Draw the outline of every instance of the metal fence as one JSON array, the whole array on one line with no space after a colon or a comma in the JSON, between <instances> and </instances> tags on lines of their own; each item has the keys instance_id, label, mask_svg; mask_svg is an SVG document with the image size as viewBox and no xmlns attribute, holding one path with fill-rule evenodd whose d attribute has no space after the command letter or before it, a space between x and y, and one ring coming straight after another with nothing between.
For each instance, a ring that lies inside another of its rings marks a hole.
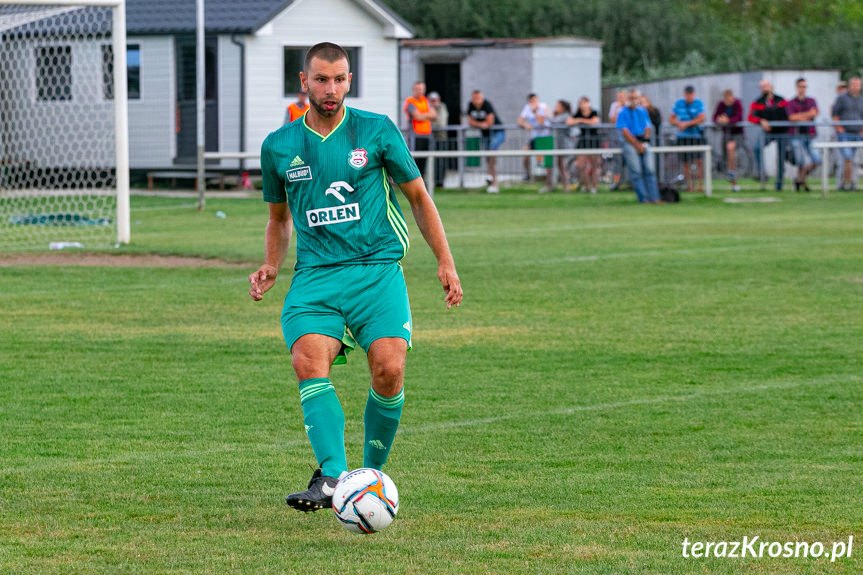
<instances>
[{"instance_id":1,"label":"metal fence","mask_svg":"<svg viewBox=\"0 0 863 575\"><path fill-rule=\"evenodd\" d=\"M653 138L657 178L660 187L671 187L709 194L716 178L728 178L728 140L735 141L735 176L738 182L747 179L747 187L760 186L763 190L772 178L775 187L781 153L784 180L792 188L802 169L806 168L808 178L821 179L821 187L826 196L830 177L835 178L836 189L843 185L856 189L863 156L863 135L859 141L838 141L836 126L842 126L848 133L863 131L863 122L817 123L776 122L771 125L778 130L768 133L752 123L740 123L742 134L730 135L724 126L704 124L705 145L684 147L678 145L677 129L665 124ZM597 183L611 189L630 186L622 156L619 131L609 124L596 124L588 145L579 145L582 134L577 128L553 127L533 142L535 150L530 150L531 141L537 135L513 125L499 126L505 137L498 151L486 150L489 140L484 140L480 130L464 126L450 126L433 132L433 143L429 151L413 153L420 164L424 164L427 186L464 189L488 187L488 159L494 156L500 186L546 185L561 186L567 179L573 190L591 191L582 183L588 171ZM202 164L210 160L235 159L258 160L257 152L206 152L199 160ZM810 126L817 130L813 139L797 131ZM821 162L813 162L812 151L819 155ZM845 182L845 167L850 166L850 175ZM199 182L199 190L203 204L203 182ZM703 170L699 176L699 159Z\"/></svg>"},{"instance_id":2,"label":"metal fence","mask_svg":"<svg viewBox=\"0 0 863 575\"><path fill-rule=\"evenodd\" d=\"M711 147L711 161L699 164L698 157L691 152L670 149L681 143L675 126L664 124L652 139L655 146L659 146L656 169L660 185L684 185L696 191L703 188L704 173L708 172L715 178L733 180L732 184L756 185L763 189L781 173L781 186L794 187L800 178L817 178L822 175L820 147L812 144L836 141L836 126L860 130L861 122L772 122L770 132L766 132L758 125L744 122L730 126L703 124L703 144ZM561 185L567 180L577 189L583 179L579 173L586 162L575 159L580 155L592 155L589 170L598 173L598 182L613 189L627 185L627 173L620 152L621 140L619 131L609 124L595 124L587 145L580 144L584 134L578 129L553 125L544 132L530 132L512 124L497 127L505 136L501 151L525 150L530 148L558 150L586 149L599 150L588 153L576 152L553 160L551 155L533 154L532 159L516 154L502 154L496 163L498 182L502 185L545 184L550 170L552 185ZM489 177L484 155L422 154L416 157L434 157L435 186L450 188L478 188L488 185ZM478 129L455 125L433 130L430 152L470 151L486 149L489 142ZM831 166L844 163L837 160L843 146L825 148L832 157L826 159ZM852 185L856 186L861 156L859 152L852 160ZM409 129L404 135L409 142L411 135ZM816 134L807 134L811 126Z\"/></svg>"}]
</instances>

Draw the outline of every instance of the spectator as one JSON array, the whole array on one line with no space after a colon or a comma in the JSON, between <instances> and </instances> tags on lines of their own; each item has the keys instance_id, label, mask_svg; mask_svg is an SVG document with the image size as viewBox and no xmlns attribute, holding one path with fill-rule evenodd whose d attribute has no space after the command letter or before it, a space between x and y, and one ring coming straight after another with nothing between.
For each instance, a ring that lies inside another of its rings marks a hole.
<instances>
[{"instance_id":1,"label":"spectator","mask_svg":"<svg viewBox=\"0 0 863 575\"><path fill-rule=\"evenodd\" d=\"M616 124L618 114L622 109L627 107L627 91L624 89L618 89L616 93L616 99L610 106L608 116L609 124Z\"/></svg>"},{"instance_id":2,"label":"spectator","mask_svg":"<svg viewBox=\"0 0 863 575\"><path fill-rule=\"evenodd\" d=\"M590 100L584 96L579 99L578 110L566 123L571 126L579 126L580 132L576 147L578 149L594 149L600 147L598 129L594 127L600 120L597 110L591 108ZM596 194L599 175L599 155L580 155L575 158L578 170L580 183L582 192L588 192L592 194Z\"/></svg>"},{"instance_id":3,"label":"spectator","mask_svg":"<svg viewBox=\"0 0 863 575\"><path fill-rule=\"evenodd\" d=\"M805 122L811 125L794 129L791 142L794 160L797 170L797 176L794 181L795 191L800 191L801 187L807 191L811 191L805 179L822 161L818 150L811 146L816 134L816 129L812 123L818 115L818 109L816 101L812 98L806 96L807 84L805 78L799 78L796 82L796 97L788 102L786 109L789 120L793 122Z\"/></svg>"},{"instance_id":4,"label":"spectator","mask_svg":"<svg viewBox=\"0 0 863 575\"><path fill-rule=\"evenodd\" d=\"M572 115L571 104L566 100L558 100L555 105L553 112L552 124L555 128L555 148L572 148L570 129L567 122L571 119ZM570 193L569 176L567 166L567 162L571 157L557 156L556 161L563 193Z\"/></svg>"},{"instance_id":5,"label":"spectator","mask_svg":"<svg viewBox=\"0 0 863 575\"><path fill-rule=\"evenodd\" d=\"M503 129L494 129L493 126L498 126L502 124L491 103L485 99L483 93L479 90L474 90L467 108L467 116L468 124L472 127L481 129L481 149L498 150L505 140L505 133ZM496 157L487 157L489 182L487 193L498 193L496 162Z\"/></svg>"},{"instance_id":6,"label":"spectator","mask_svg":"<svg viewBox=\"0 0 863 575\"><path fill-rule=\"evenodd\" d=\"M736 176L736 154L738 147L742 147L743 137L743 127L739 125L743 120L743 110L741 101L735 97L732 89L726 89L723 93L723 98L717 105L712 119L714 123L722 127L723 143L723 149L725 154L727 174L733 192L741 191Z\"/></svg>"},{"instance_id":7,"label":"spectator","mask_svg":"<svg viewBox=\"0 0 863 575\"><path fill-rule=\"evenodd\" d=\"M435 150L444 150L448 149L448 133L446 129L449 123L448 107L442 102L439 94L434 91L428 94L428 100L431 107L435 112L436 116L432 123L434 146ZM447 158L435 158L435 187L443 187L446 171Z\"/></svg>"},{"instance_id":8,"label":"spectator","mask_svg":"<svg viewBox=\"0 0 863 575\"><path fill-rule=\"evenodd\" d=\"M841 175L843 171L842 163L843 157L840 149L833 149L832 153L835 159L834 165L835 167L835 178L837 191L842 189ZM834 108L839 96L847 92L847 81L839 81L836 87L836 98L831 108L830 115L831 119L834 115Z\"/></svg>"},{"instance_id":9,"label":"spectator","mask_svg":"<svg viewBox=\"0 0 863 575\"><path fill-rule=\"evenodd\" d=\"M301 90L301 91L297 93L297 102L289 104L287 107L283 121L284 125L302 117L309 108L307 93Z\"/></svg>"},{"instance_id":10,"label":"spectator","mask_svg":"<svg viewBox=\"0 0 863 575\"><path fill-rule=\"evenodd\" d=\"M530 132L530 143L525 149L536 150L539 143L541 150L546 143L545 140L536 141L541 138L545 139L550 136L550 122L548 106L544 103L540 102L536 94L528 94L527 102L523 108L517 122L518 126ZM539 191L539 193L550 193L553 171L546 161L546 183ZM531 159L529 155L524 158L525 180L529 182L531 175Z\"/></svg>"},{"instance_id":11,"label":"spectator","mask_svg":"<svg viewBox=\"0 0 863 575\"><path fill-rule=\"evenodd\" d=\"M651 127L649 117L646 109L640 106L640 92L636 90L630 90L628 98L628 106L620 111L617 118L616 128L620 130L623 140L623 154L630 173L639 203L662 203L659 197L654 165L654 157L649 145Z\"/></svg>"},{"instance_id":12,"label":"spectator","mask_svg":"<svg viewBox=\"0 0 863 575\"><path fill-rule=\"evenodd\" d=\"M836 92L837 98L843 94L847 92L847 82L843 81L841 81L837 84L837 88Z\"/></svg>"},{"instance_id":13,"label":"spectator","mask_svg":"<svg viewBox=\"0 0 863 575\"><path fill-rule=\"evenodd\" d=\"M652 130L651 141L656 145L660 145L660 132L662 119L660 110L653 105L648 95L642 94L641 101L641 105L647 110L652 126Z\"/></svg>"},{"instance_id":14,"label":"spectator","mask_svg":"<svg viewBox=\"0 0 863 575\"><path fill-rule=\"evenodd\" d=\"M427 151L431 149L432 122L436 117L436 111L431 108L426 96L426 86L424 82L418 80L413 87L413 95L405 100L404 110L411 127L409 142L410 149L416 151ZM417 158L416 163L421 173L425 176L426 158Z\"/></svg>"},{"instance_id":15,"label":"spectator","mask_svg":"<svg viewBox=\"0 0 863 575\"><path fill-rule=\"evenodd\" d=\"M849 78L847 92L839 96L833 107L833 122L863 122L863 96L861 96L861 77ZM840 148L840 152L844 160L844 168L840 190L852 191L856 189L852 172L853 161L857 148ZM839 142L851 142L863 140L863 125L837 125L836 130Z\"/></svg>"},{"instance_id":16,"label":"spectator","mask_svg":"<svg viewBox=\"0 0 863 575\"><path fill-rule=\"evenodd\" d=\"M694 87L690 85L684 88L684 96L676 101L669 119L670 124L678 128L676 144L680 146L688 146L705 145L702 125L705 120L705 107L701 99L696 98ZM684 152L680 154L687 185L687 190L691 193L696 192L696 187L693 182L691 164L695 163L697 174L697 192L701 194L704 175L703 152Z\"/></svg>"},{"instance_id":17,"label":"spectator","mask_svg":"<svg viewBox=\"0 0 863 575\"><path fill-rule=\"evenodd\" d=\"M435 141L445 141L447 138L447 132L446 128L449 124L449 117L447 105L442 102L439 94L434 91L428 94L427 98L430 105L434 110L436 115L432 122L432 127Z\"/></svg>"},{"instance_id":18,"label":"spectator","mask_svg":"<svg viewBox=\"0 0 863 575\"><path fill-rule=\"evenodd\" d=\"M609 108L608 119L610 125L615 126L619 111L627 107L627 91L624 89L618 89L616 93L616 98ZM621 156L613 155L611 161L612 183L609 190L615 190L619 187L624 171L624 162Z\"/></svg>"},{"instance_id":19,"label":"spectator","mask_svg":"<svg viewBox=\"0 0 863 575\"><path fill-rule=\"evenodd\" d=\"M764 148L775 140L777 144L777 171L775 189L781 192L783 183L785 156L787 141L786 137L787 127L777 126L773 122L783 122L787 121L786 107L787 103L782 97L774 93L773 85L767 80L761 80L760 85L762 95L751 104L748 118L750 122L761 125L763 133L754 150L756 159L759 169L759 173L763 174L762 153Z\"/></svg>"}]
</instances>

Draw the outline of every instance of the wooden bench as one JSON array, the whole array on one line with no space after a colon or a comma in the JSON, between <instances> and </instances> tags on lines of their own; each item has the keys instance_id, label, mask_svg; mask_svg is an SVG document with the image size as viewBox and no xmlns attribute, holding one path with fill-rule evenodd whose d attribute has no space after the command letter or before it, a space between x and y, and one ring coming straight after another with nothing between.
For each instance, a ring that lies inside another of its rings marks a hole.
<instances>
[{"instance_id":1,"label":"wooden bench","mask_svg":"<svg viewBox=\"0 0 863 575\"><path fill-rule=\"evenodd\" d=\"M198 185L197 177L198 175L197 171L183 171L176 170L172 171L153 171L147 172L148 189L153 190L154 179L158 178L165 179L170 178L172 188L176 188L176 183L178 179L190 179L194 180L194 189L197 189ZM205 180L218 178L219 182L219 189L224 191L224 174L217 172L205 172Z\"/></svg>"}]
</instances>

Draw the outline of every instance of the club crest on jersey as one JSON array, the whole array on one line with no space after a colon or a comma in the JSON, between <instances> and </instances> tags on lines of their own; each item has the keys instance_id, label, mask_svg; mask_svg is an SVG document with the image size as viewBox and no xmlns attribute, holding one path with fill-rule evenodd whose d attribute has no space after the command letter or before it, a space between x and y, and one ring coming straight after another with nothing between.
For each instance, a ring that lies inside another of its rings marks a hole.
<instances>
[{"instance_id":1,"label":"club crest on jersey","mask_svg":"<svg viewBox=\"0 0 863 575\"><path fill-rule=\"evenodd\" d=\"M354 168L358 169L362 168L366 166L368 162L367 151L361 148L352 151L349 155L349 164Z\"/></svg>"}]
</instances>

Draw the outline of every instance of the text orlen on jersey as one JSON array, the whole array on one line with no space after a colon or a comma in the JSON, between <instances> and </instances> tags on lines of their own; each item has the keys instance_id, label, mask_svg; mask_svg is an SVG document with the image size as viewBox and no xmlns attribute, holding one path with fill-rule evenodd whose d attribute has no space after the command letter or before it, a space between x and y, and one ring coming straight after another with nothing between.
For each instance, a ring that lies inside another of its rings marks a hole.
<instances>
[{"instance_id":1,"label":"text orlen on jersey","mask_svg":"<svg viewBox=\"0 0 863 575\"><path fill-rule=\"evenodd\" d=\"M313 209L306 212L309 227L333 224L356 220L360 219L359 203L352 203L341 206L329 207ZM342 192L343 191L350 193L354 192L354 188L344 181L331 182L325 193L325 197L331 195L343 203L347 201Z\"/></svg>"}]
</instances>

